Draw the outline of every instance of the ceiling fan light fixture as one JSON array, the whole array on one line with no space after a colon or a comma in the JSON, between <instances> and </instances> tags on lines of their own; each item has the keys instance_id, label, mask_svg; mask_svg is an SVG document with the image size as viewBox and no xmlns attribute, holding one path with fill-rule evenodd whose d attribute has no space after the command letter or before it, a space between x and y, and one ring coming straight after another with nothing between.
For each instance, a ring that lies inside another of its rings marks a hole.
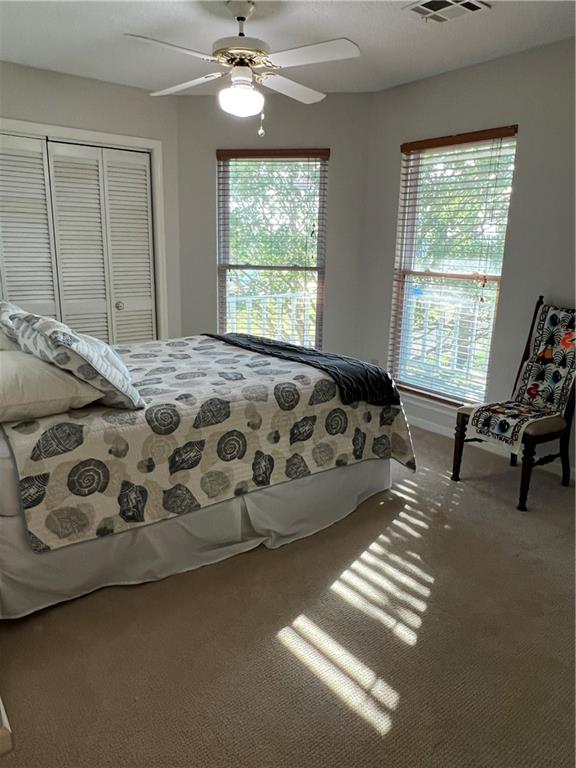
<instances>
[{"instance_id":1,"label":"ceiling fan light fixture","mask_svg":"<svg viewBox=\"0 0 576 768\"><path fill-rule=\"evenodd\" d=\"M246 84L235 84L220 91L218 95L219 104L221 109L226 112L237 117L248 117L257 115L261 112L265 101L263 94L254 88L254 86Z\"/></svg>"}]
</instances>

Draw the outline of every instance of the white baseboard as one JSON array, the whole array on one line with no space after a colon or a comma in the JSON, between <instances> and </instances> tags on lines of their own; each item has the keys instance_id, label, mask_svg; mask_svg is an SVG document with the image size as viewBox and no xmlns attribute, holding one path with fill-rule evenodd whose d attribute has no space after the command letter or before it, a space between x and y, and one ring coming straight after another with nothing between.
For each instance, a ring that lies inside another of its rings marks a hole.
<instances>
[{"instance_id":1,"label":"white baseboard","mask_svg":"<svg viewBox=\"0 0 576 768\"><path fill-rule=\"evenodd\" d=\"M454 435L454 429L451 429L442 425L439 425L433 422L420 417L408 416L410 426L414 426L446 437L452 438Z\"/></svg>"}]
</instances>

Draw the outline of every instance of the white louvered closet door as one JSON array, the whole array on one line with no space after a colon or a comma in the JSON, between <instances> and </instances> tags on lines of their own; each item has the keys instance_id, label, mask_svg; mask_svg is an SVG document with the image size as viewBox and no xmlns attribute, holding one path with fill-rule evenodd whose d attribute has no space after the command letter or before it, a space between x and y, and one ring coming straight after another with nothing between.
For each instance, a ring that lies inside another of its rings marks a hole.
<instances>
[{"instance_id":1,"label":"white louvered closet door","mask_svg":"<svg viewBox=\"0 0 576 768\"><path fill-rule=\"evenodd\" d=\"M107 238L109 253L114 338L116 343L125 343L156 338L155 296L153 260L150 171L149 154L141 152L104 149L103 156L107 222Z\"/></svg>"},{"instance_id":2,"label":"white louvered closet door","mask_svg":"<svg viewBox=\"0 0 576 768\"><path fill-rule=\"evenodd\" d=\"M55 234L62 321L78 332L90 334L108 342L114 340L111 317L111 297L105 227L105 209L102 158L101 148L54 142L48 143Z\"/></svg>"},{"instance_id":3,"label":"white louvered closet door","mask_svg":"<svg viewBox=\"0 0 576 768\"><path fill-rule=\"evenodd\" d=\"M51 222L49 183L45 140L0 134L0 297L13 302L32 312L55 317L59 315L54 246Z\"/></svg>"},{"instance_id":4,"label":"white louvered closet door","mask_svg":"<svg viewBox=\"0 0 576 768\"><path fill-rule=\"evenodd\" d=\"M152 231L150 160L148 153L86 146L48 141L56 247L62 320L73 328L112 343L119 344L156 338L156 323Z\"/></svg>"}]
</instances>

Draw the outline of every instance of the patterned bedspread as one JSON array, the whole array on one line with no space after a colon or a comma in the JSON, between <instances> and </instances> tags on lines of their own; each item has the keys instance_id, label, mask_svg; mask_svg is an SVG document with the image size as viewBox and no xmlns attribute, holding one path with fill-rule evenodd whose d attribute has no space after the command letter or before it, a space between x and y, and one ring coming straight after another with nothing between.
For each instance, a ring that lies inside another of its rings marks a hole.
<instances>
[{"instance_id":1,"label":"patterned bedspread","mask_svg":"<svg viewBox=\"0 0 576 768\"><path fill-rule=\"evenodd\" d=\"M245 351L203 335L168 341L149 342L118 349L148 407L137 412L92 406L35 421L4 425L13 450L20 479L20 492L31 545L36 552L43 552L86 540L110 535L175 516L268 486L363 460L393 458L410 467L415 466L411 438L401 405L371 406L362 402L344 406L333 379L313 367Z\"/></svg>"}]
</instances>

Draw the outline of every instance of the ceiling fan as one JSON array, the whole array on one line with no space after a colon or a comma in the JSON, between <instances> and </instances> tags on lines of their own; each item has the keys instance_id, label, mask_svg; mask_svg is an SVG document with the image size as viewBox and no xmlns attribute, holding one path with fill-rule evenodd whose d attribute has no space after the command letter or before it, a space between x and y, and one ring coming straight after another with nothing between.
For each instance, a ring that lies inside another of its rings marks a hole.
<instances>
[{"instance_id":1,"label":"ceiling fan","mask_svg":"<svg viewBox=\"0 0 576 768\"><path fill-rule=\"evenodd\" d=\"M306 104L314 103L326 98L324 94L278 74L281 69L357 57L361 52L355 43L345 38L341 38L273 53L267 43L262 40L245 36L244 26L254 9L254 0L229 0L226 4L240 27L237 36L218 39L214 44L212 54L203 53L178 45L137 34L126 33L126 36L220 65L225 70L216 72L154 92L152 96L172 95L210 81L228 77L232 83L218 93L219 104L224 111L239 117L247 117L259 114L264 106L264 96L255 86L257 84Z\"/></svg>"}]
</instances>

